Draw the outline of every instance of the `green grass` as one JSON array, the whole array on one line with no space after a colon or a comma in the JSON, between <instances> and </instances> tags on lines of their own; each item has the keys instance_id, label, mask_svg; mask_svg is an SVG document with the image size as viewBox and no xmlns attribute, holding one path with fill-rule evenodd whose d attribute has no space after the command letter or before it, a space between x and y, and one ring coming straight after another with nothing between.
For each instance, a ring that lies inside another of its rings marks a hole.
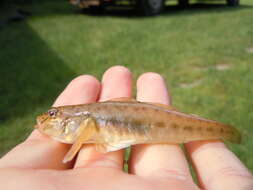
<instances>
[{"instance_id":1,"label":"green grass","mask_svg":"<svg viewBox=\"0 0 253 190\"><path fill-rule=\"evenodd\" d=\"M243 143L239 145L228 144L238 157L253 171L253 130L252 126L253 120L252 103L253 91L253 53L246 52L247 48L253 47L253 2L249 0L242 0L241 6L237 8L230 8L223 5L223 1L218 3L203 5L194 5L185 10L179 10L173 6L168 7L166 12L156 17L138 17L130 11L110 11L103 15L79 14L77 8L71 6L65 1L46 1L21 6L32 11L33 15L23 22L11 23L0 29L0 60L1 64L0 77L0 154L3 154L25 138L31 132L35 116L48 109L59 93L73 77L86 73L92 74L100 78L102 74L108 67L118 64L125 65L133 71L135 79L143 72L152 71L161 73L166 79L173 97L173 104L181 110L231 124L240 129L243 135ZM2 13L0 19L9 14L7 8ZM217 70L220 65L230 67L226 70Z\"/></svg>"}]
</instances>

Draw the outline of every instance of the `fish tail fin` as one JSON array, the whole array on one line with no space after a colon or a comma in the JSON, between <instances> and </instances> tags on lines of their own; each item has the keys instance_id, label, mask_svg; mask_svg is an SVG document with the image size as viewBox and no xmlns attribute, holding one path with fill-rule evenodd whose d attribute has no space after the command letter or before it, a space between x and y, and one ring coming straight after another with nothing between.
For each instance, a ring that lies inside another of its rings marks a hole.
<instances>
[{"instance_id":1,"label":"fish tail fin","mask_svg":"<svg viewBox=\"0 0 253 190\"><path fill-rule=\"evenodd\" d=\"M230 142L240 144L242 140L242 137L240 132L239 131L239 130L232 126L228 125L226 125L226 136L225 134L224 139L230 141Z\"/></svg>"}]
</instances>

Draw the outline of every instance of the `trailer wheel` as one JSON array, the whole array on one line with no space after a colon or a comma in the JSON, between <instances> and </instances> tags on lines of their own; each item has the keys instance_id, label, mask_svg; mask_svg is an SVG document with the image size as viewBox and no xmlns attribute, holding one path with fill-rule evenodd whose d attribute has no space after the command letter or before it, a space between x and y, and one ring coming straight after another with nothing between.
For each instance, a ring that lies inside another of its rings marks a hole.
<instances>
[{"instance_id":1,"label":"trailer wheel","mask_svg":"<svg viewBox=\"0 0 253 190\"><path fill-rule=\"evenodd\" d=\"M93 5L89 6L89 8L92 12L99 13L103 13L105 10L106 6L103 0L99 0L99 5Z\"/></svg>"},{"instance_id":2,"label":"trailer wheel","mask_svg":"<svg viewBox=\"0 0 253 190\"><path fill-rule=\"evenodd\" d=\"M180 8L185 8L189 6L189 0L178 0L178 4Z\"/></svg>"},{"instance_id":3,"label":"trailer wheel","mask_svg":"<svg viewBox=\"0 0 253 190\"><path fill-rule=\"evenodd\" d=\"M156 15L162 12L164 8L164 0L136 0L137 10L140 11L143 15L148 16Z\"/></svg>"},{"instance_id":4,"label":"trailer wheel","mask_svg":"<svg viewBox=\"0 0 253 190\"><path fill-rule=\"evenodd\" d=\"M89 8L92 12L97 13L103 13L105 10L105 6L101 5L96 5L98 6L89 6Z\"/></svg>"},{"instance_id":5,"label":"trailer wheel","mask_svg":"<svg viewBox=\"0 0 253 190\"><path fill-rule=\"evenodd\" d=\"M238 6L239 5L239 1L241 0L225 0L227 1L227 5L230 6Z\"/></svg>"}]
</instances>

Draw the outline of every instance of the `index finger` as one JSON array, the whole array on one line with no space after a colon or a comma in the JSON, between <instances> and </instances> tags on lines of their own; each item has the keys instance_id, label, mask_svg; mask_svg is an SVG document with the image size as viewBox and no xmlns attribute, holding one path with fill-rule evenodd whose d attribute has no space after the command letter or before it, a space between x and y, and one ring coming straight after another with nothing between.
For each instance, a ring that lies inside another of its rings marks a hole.
<instances>
[{"instance_id":1,"label":"index finger","mask_svg":"<svg viewBox=\"0 0 253 190\"><path fill-rule=\"evenodd\" d=\"M25 142L20 144L12 150L0 160L0 168L6 168L10 167L14 168L22 168L45 169L65 169L71 166L68 164L63 164L62 160L67 151L69 147L65 144L56 141L40 133L35 129L30 136L25 140ZM100 83L93 77L88 75L84 75L78 77L72 81L70 83L57 99L54 104L54 106L58 106L74 104L78 104L92 102L96 101L98 97L100 89Z\"/></svg>"}]
</instances>

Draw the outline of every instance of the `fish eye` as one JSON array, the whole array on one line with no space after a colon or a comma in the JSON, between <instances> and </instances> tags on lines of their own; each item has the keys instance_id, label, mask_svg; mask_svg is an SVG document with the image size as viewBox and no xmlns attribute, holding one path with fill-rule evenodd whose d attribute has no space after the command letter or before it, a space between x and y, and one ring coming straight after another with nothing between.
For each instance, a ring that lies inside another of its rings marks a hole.
<instances>
[{"instance_id":1,"label":"fish eye","mask_svg":"<svg viewBox=\"0 0 253 190\"><path fill-rule=\"evenodd\" d=\"M48 112L49 116L53 117L56 116L56 115L58 111L57 109L53 108L54 109L50 109Z\"/></svg>"}]
</instances>

